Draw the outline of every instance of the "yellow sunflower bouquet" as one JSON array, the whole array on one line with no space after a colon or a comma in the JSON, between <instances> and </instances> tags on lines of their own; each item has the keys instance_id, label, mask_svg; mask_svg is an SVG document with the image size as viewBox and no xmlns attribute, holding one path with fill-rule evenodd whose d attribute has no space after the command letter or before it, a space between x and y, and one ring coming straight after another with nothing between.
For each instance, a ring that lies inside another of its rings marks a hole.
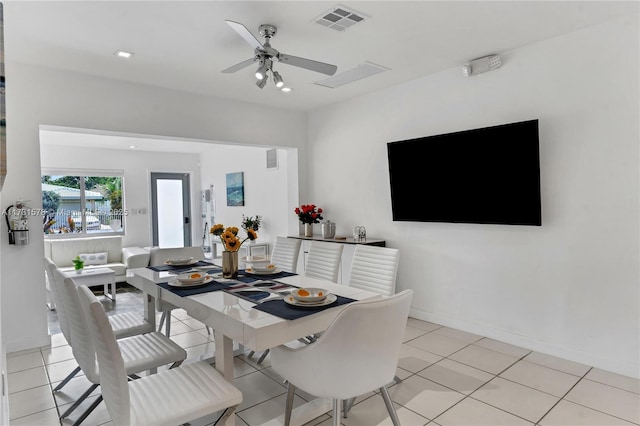
<instances>
[{"instance_id":1,"label":"yellow sunflower bouquet","mask_svg":"<svg viewBox=\"0 0 640 426\"><path fill-rule=\"evenodd\" d=\"M252 241L258 238L257 232L252 229L246 229L247 236L242 240L238 237L239 227L227 227L225 228L223 224L216 224L210 228L210 233L220 238L220 239L225 251L236 252L240 249L241 245L248 240Z\"/></svg>"}]
</instances>

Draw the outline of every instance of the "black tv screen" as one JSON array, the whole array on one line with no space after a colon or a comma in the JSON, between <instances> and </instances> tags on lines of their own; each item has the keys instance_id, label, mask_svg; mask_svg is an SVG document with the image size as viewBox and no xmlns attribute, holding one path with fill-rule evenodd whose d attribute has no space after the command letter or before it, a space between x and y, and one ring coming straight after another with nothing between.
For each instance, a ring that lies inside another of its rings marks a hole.
<instances>
[{"instance_id":1,"label":"black tv screen","mask_svg":"<svg viewBox=\"0 0 640 426\"><path fill-rule=\"evenodd\" d=\"M538 120L526 121L389 143L387 145L393 221L401 221L526 225L541 226L541 207Z\"/></svg>"}]
</instances>

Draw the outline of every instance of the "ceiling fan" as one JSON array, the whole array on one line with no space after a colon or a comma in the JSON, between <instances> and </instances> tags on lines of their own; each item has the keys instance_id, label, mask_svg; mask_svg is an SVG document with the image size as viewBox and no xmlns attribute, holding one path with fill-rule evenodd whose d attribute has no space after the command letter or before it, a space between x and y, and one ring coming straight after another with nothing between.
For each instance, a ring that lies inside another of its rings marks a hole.
<instances>
[{"instance_id":1,"label":"ceiling fan","mask_svg":"<svg viewBox=\"0 0 640 426\"><path fill-rule=\"evenodd\" d=\"M266 39L263 45L243 24L228 20L224 21L233 29L250 45L254 48L254 57L246 60L230 67L222 71L224 73L233 73L242 69L258 61L259 66L255 74L257 80L256 85L262 89L266 84L268 77L270 71L276 86L284 91L290 91L284 85L284 81L279 73L273 70L273 63L276 61L332 76L336 72L337 66L294 56L282 53L271 47L270 42L271 38L275 36L277 32L277 28L273 25L267 24L260 25L259 30L260 35Z\"/></svg>"}]
</instances>

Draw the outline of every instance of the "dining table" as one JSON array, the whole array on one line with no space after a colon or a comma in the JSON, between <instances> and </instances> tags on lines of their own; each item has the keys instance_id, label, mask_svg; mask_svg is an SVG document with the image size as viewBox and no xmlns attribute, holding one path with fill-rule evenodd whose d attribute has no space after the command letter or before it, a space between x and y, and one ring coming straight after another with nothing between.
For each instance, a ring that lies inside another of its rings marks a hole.
<instances>
[{"instance_id":1,"label":"dining table","mask_svg":"<svg viewBox=\"0 0 640 426\"><path fill-rule=\"evenodd\" d=\"M247 349L257 352L318 334L325 330L342 310L351 302L382 297L377 293L283 271L267 274L252 273L250 268L240 270L235 279L223 279L220 265L210 261L199 261L197 265L179 268L161 265L129 269L127 282L143 292L145 304L145 319L155 326L156 311L166 302L185 310L188 315L214 329L215 345L214 359L216 369L229 381L234 381L234 341L243 350ZM337 301L319 306L299 306L293 299L285 300L289 292L302 288L320 288L325 290ZM331 400L316 399L296 408L292 416L292 424L303 424L331 409ZM177 275L186 271L199 271L207 274L207 284L194 286L182 286L176 279ZM266 424L271 425L283 424L283 414ZM230 416L225 424L232 426L235 422L235 416Z\"/></svg>"}]
</instances>

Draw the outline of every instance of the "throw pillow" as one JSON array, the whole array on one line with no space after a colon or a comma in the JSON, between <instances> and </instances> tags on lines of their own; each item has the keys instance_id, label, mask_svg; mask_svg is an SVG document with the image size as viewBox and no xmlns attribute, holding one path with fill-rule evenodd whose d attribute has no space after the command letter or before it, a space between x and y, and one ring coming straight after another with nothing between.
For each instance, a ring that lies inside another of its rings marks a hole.
<instances>
[{"instance_id":1,"label":"throw pillow","mask_svg":"<svg viewBox=\"0 0 640 426\"><path fill-rule=\"evenodd\" d=\"M93 265L104 265L108 263L108 252L102 252L98 253L79 253L79 257L84 260L84 266Z\"/></svg>"}]
</instances>

